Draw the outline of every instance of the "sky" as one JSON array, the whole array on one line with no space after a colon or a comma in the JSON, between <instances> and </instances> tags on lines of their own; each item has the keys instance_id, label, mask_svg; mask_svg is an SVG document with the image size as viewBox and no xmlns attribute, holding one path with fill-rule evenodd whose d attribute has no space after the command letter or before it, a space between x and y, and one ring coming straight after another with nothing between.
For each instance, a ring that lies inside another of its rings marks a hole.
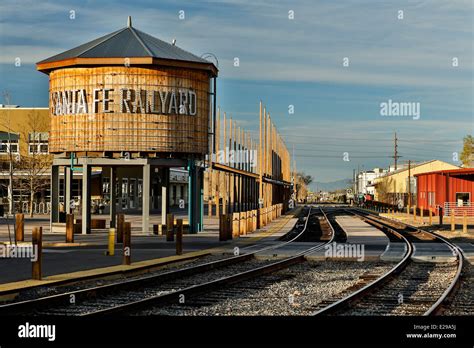
<instances>
[{"instance_id":1,"label":"sky","mask_svg":"<svg viewBox=\"0 0 474 348\"><path fill-rule=\"evenodd\" d=\"M456 155L462 148L462 137L473 133L474 118L473 109L474 86L473 73L473 0L441 0L415 1L400 0L282 1L261 0L169 1L53 1L3 0L0 4L0 92L9 91L13 105L44 107L48 105L48 76L36 71L36 62L126 26L127 16L132 16L133 27L169 42L176 38L176 45L199 56L209 52L217 56L219 71L217 94L219 107L257 138L258 132L258 104L261 99L295 159L297 170L312 175L315 181L328 182L352 177L353 169L387 168L393 162L394 132L398 138L399 163L437 159L459 165ZM381 103L396 102L419 105L419 116L381 115Z\"/></svg>"}]
</instances>

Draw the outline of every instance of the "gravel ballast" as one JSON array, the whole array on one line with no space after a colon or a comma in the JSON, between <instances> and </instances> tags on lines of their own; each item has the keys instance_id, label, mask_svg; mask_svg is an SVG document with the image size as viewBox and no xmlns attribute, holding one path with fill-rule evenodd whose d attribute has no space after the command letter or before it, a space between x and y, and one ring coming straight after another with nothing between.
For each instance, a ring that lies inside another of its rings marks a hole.
<instances>
[{"instance_id":1,"label":"gravel ballast","mask_svg":"<svg viewBox=\"0 0 474 348\"><path fill-rule=\"evenodd\" d=\"M266 315L308 315L314 311L314 306L323 300L330 298L347 288L355 284L363 274L369 271L373 272L382 273L394 266L390 263L371 262L327 261L319 262L309 261L260 278L233 285L231 289L224 289L187 299L184 305L173 305L161 308L157 307L136 313L140 315L185 315L192 316L241 315L245 316Z\"/></svg>"}]
</instances>

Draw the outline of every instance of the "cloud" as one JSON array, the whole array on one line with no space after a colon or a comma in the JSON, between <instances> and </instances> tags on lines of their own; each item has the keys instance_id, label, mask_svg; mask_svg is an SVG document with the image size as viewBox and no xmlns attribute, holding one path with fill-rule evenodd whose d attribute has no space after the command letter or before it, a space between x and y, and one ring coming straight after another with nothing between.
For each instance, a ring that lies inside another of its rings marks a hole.
<instances>
[{"instance_id":1,"label":"cloud","mask_svg":"<svg viewBox=\"0 0 474 348\"><path fill-rule=\"evenodd\" d=\"M133 5L108 1L90 6L71 1L61 4L54 2L6 1L0 5L2 16L2 50L0 63L10 63L13 57L21 56L24 61L33 63L124 26L128 14L133 15L137 27L167 41L177 38L178 45L198 54L210 51L218 55L221 66L221 76L227 78L293 81L311 81L356 84L414 86L430 86L441 83L447 86L469 87L472 70L472 32L465 23L471 20L468 1L447 4L442 1L393 1L381 3L370 1L347 1L343 3L322 1L281 2L263 1L213 1L176 3L166 0L158 6L153 2L139 1ZM451 68L451 59L455 56L460 59L459 74ZM178 18L178 9L186 10L186 19L181 22ZM342 57L350 58L350 68L342 68ZM233 68L233 57L240 57L241 68ZM405 12L404 20L397 20L397 12L401 7ZM76 10L76 20L70 20L68 16L71 9ZM295 20L288 20L289 9L295 10ZM22 40L28 40L28 45L23 45Z\"/></svg>"},{"instance_id":2,"label":"cloud","mask_svg":"<svg viewBox=\"0 0 474 348\"><path fill-rule=\"evenodd\" d=\"M166 41L177 38L177 45L198 55L210 51L218 57L220 71L218 96L220 105L247 129L258 128L258 100L262 97L279 129L285 136L289 148L294 142L297 151L303 147L335 154L345 146L383 154L390 150L393 132L397 131L401 137L415 142L400 142L400 148L407 156L416 154L414 148L422 148L418 152L420 157L432 158L459 146L462 136L473 129L472 97L473 91L472 17L473 5L471 0L446 1L442 0L417 1L399 0L382 1L362 0L328 1L304 0L298 1L244 0L162 1L140 0L129 2L106 0L100 2L15 0L3 0L0 4L0 62L12 66L15 58L20 56L23 64L31 64L126 26L127 15L133 16L133 26ZM297 158L299 168L315 174L318 180L350 177L354 166L387 166L391 159L362 159L344 163L340 158ZM378 114L378 104L388 99L421 102L421 120L381 119ZM26 71L10 77L16 70L1 66L0 89L13 87L22 92L24 81L30 81ZM292 119L287 116L287 105L295 103L296 113ZM178 10L185 10L186 20L178 20ZM39 86L39 77L31 75L32 86ZM350 58L350 66L345 68L341 65L344 57ZM288 20L288 10L294 10L295 20ZM452 67L453 56L459 59L459 67ZM404 20L397 19L398 10L404 10ZM234 57L240 58L240 67L233 67ZM75 10L76 18L71 20L68 13ZM27 73L41 75L30 68ZM32 98L33 90L23 98ZM370 139L382 139L375 144Z\"/></svg>"}]
</instances>

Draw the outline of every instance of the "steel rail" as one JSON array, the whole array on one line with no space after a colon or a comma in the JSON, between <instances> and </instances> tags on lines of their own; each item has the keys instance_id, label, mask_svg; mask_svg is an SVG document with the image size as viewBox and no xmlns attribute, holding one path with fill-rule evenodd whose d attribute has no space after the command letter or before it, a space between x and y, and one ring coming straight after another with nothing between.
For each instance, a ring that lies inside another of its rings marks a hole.
<instances>
[{"instance_id":1,"label":"steel rail","mask_svg":"<svg viewBox=\"0 0 474 348\"><path fill-rule=\"evenodd\" d=\"M403 235L389 227L385 227L389 232L396 236L404 242L406 247L405 249L405 253L400 261L393 267L391 269L375 280L347 296L311 314L312 316L321 315L325 315L333 313L346 307L351 303L364 296L387 281L392 276L402 271L408 263L413 253L413 248L411 244Z\"/></svg>"},{"instance_id":2,"label":"steel rail","mask_svg":"<svg viewBox=\"0 0 474 348\"><path fill-rule=\"evenodd\" d=\"M438 234L434 232L428 231L407 223L398 221L387 217L381 217L371 212L365 211L369 214L373 216L377 216L381 220L389 221L393 223L396 223L404 225L416 231L430 235L444 243L449 247L453 254L456 258L458 265L455 276L453 278L450 284L443 293L438 299L422 316L436 315L442 310L443 304L453 293L460 281L463 267L464 254L462 250L454 244L449 241L445 238Z\"/></svg>"},{"instance_id":3,"label":"steel rail","mask_svg":"<svg viewBox=\"0 0 474 348\"><path fill-rule=\"evenodd\" d=\"M455 275L450 284L443 293L429 309L424 312L423 316L433 315L440 311L444 302L453 292L459 282L463 266L463 253L458 247L441 236L433 232L427 231L406 223L391 219L379 216L369 211L363 210L367 215L362 215L358 208L359 213L352 213L360 217L370 224L389 232L402 238L408 247L403 259L394 267L377 279L355 292L339 300L332 304L312 313L312 315L330 314L348 306L353 302L363 297L380 286L391 277L397 274L410 262L413 251L413 246L411 242L400 233L392 228L386 221L408 227L417 232L428 234L444 243L449 247L456 259L458 266Z\"/></svg>"},{"instance_id":4,"label":"steel rail","mask_svg":"<svg viewBox=\"0 0 474 348\"><path fill-rule=\"evenodd\" d=\"M322 248L326 245L333 242L335 235L334 230L324 211L320 207L320 210L330 226L332 231L331 239L323 243L300 252L293 256L287 258L283 260L232 275L224 277L204 283L195 285L182 289L177 290L164 294L150 297L136 301L132 301L127 303L83 314L79 316L99 316L124 313L131 310L136 311L144 307L162 305L174 302L179 303L180 298L205 292L221 288L225 285L233 284L239 282L286 268L292 265L306 261L304 256ZM311 215L311 209L306 219L304 227L301 233L290 241L283 244L285 245L295 240L306 231L309 219Z\"/></svg>"},{"instance_id":5,"label":"steel rail","mask_svg":"<svg viewBox=\"0 0 474 348\"><path fill-rule=\"evenodd\" d=\"M162 273L155 275L151 275L134 279L130 279L118 282L71 291L37 298L0 305L0 315L15 315L43 308L54 305L72 305L70 302L73 297L76 304L82 300L117 291L131 289L151 283L159 281L167 281L181 278L223 267L250 260L259 252L278 249L294 241L305 232L311 213L312 206L309 210L303 230L295 237L291 240L274 245L265 247L251 252L218 260L207 262L199 265L187 267ZM283 225L285 225L292 219L290 219Z\"/></svg>"}]
</instances>

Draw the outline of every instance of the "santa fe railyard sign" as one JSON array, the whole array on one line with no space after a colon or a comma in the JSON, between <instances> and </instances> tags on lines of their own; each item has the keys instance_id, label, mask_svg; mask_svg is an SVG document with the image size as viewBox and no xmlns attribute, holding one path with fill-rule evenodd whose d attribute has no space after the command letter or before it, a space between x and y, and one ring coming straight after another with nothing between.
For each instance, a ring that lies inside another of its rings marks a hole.
<instances>
[{"instance_id":1,"label":"santa fe railyard sign","mask_svg":"<svg viewBox=\"0 0 474 348\"><path fill-rule=\"evenodd\" d=\"M108 88L97 88L92 90L92 93L88 94L86 89L80 89L61 91L51 91L51 111L53 116L65 115L105 113L129 113L183 115L195 116L197 112L197 98L194 90L184 88L165 90L151 90L123 88L118 89Z\"/></svg>"}]
</instances>

